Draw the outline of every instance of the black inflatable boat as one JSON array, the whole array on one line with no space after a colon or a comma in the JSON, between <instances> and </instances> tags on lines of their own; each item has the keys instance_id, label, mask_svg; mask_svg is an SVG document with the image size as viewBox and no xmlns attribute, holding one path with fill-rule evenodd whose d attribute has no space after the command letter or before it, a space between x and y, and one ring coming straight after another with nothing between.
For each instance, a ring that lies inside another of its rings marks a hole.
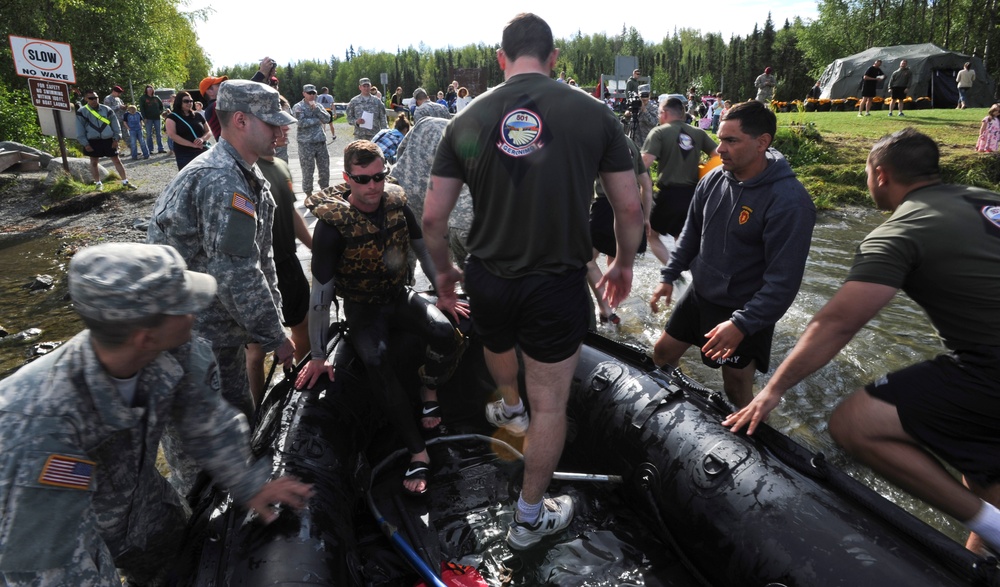
<instances>
[{"instance_id":1,"label":"black inflatable boat","mask_svg":"<svg viewBox=\"0 0 1000 587\"><path fill-rule=\"evenodd\" d=\"M335 339L336 380L313 390L295 390L287 380L271 389L259 411L252 444L257 457L274 459L274 475L290 473L316 485L317 494L304 511L284 511L277 522L265 527L218 489L206 488L195 505L184 585L412 585L416 584L560 585L867 586L968 585L1000 586L996 559L982 559L766 425L752 437L731 434L719 422L731 410L722 395L673 372L658 371L643 352L591 333L582 352L569 407L570 431L560 470L573 472L553 482L552 491L574 495L578 513L567 531L526 552L512 552L503 541L522 471L516 454L520 439L503 439L485 423L483 408L494 392L478 346L471 345L451 382L439 392L445 413L442 436L431 441L432 476L427 498L401 497L400 480L405 461L391 429L371 403L363 373L343 338ZM396 366L405 383L416 389L417 341L404 338L392 342L401 359ZM481 583L449 571L443 580L435 576L447 562L479 571Z\"/></svg>"}]
</instances>

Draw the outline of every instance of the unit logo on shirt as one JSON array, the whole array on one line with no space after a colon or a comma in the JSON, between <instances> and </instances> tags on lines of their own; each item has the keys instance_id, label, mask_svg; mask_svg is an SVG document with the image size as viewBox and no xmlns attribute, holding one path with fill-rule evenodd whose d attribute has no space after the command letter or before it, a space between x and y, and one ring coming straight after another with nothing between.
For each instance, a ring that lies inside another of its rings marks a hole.
<instances>
[{"instance_id":1,"label":"unit logo on shirt","mask_svg":"<svg viewBox=\"0 0 1000 587\"><path fill-rule=\"evenodd\" d=\"M985 206L981 208L981 212L986 219L996 226L1000 228L1000 206Z\"/></svg>"},{"instance_id":2,"label":"unit logo on shirt","mask_svg":"<svg viewBox=\"0 0 1000 587\"><path fill-rule=\"evenodd\" d=\"M681 132L678 136L678 147L683 151L690 151L694 148L694 144L693 140L690 136L685 133Z\"/></svg>"},{"instance_id":3,"label":"unit logo on shirt","mask_svg":"<svg viewBox=\"0 0 1000 587\"><path fill-rule=\"evenodd\" d=\"M538 115L527 109L522 108L513 111L506 115L501 123L500 138L496 146L505 153L513 157L521 157L526 156L544 147L545 144L541 137L543 124Z\"/></svg>"},{"instance_id":4,"label":"unit logo on shirt","mask_svg":"<svg viewBox=\"0 0 1000 587\"><path fill-rule=\"evenodd\" d=\"M739 224L742 225L749 221L752 210L750 207L744 205L741 207L741 211L739 215L738 220Z\"/></svg>"}]
</instances>

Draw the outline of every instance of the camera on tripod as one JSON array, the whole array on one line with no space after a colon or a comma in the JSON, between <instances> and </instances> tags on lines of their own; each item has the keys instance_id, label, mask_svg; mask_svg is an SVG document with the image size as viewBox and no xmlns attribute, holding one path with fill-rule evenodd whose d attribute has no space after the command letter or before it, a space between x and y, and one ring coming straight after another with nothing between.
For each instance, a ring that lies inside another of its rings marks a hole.
<instances>
[{"instance_id":1,"label":"camera on tripod","mask_svg":"<svg viewBox=\"0 0 1000 587\"><path fill-rule=\"evenodd\" d=\"M627 110L634 115L638 114L643 106L642 101L639 93L635 92L627 92L626 97Z\"/></svg>"}]
</instances>

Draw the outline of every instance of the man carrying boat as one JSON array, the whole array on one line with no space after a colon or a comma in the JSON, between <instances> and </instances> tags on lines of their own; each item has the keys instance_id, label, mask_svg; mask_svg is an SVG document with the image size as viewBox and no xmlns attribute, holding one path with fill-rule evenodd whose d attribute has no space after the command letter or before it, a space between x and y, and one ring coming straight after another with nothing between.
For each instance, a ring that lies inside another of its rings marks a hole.
<instances>
[{"instance_id":1,"label":"man carrying boat","mask_svg":"<svg viewBox=\"0 0 1000 587\"><path fill-rule=\"evenodd\" d=\"M828 303L813 317L793 351L749 406L729 416L722 424L752 434L789 389L828 362L902 289L925 310L950 352L890 374L854 392L832 412L830 435L849 452L899 486L964 523L972 532L966 545L972 551L982 551L984 545L1000 551L1000 458L1000 301L1000 194L976 188L941 184L938 147L932 139L910 128L876 142L866 164L868 189L878 208L893 212L889 219L861 241L846 281ZM963 474L964 487L938 462L939 457Z\"/></svg>"},{"instance_id":2,"label":"man carrying boat","mask_svg":"<svg viewBox=\"0 0 1000 587\"><path fill-rule=\"evenodd\" d=\"M634 256L641 240L643 220L632 161L621 125L610 111L583 92L549 78L558 57L549 25L535 14L520 14L506 25L497 57L505 82L472 102L450 122L438 147L424 206L423 221L427 244L437 269L437 290L442 298L455 300L455 284L464 277L448 256L448 219L464 183L469 185L475 208L467 243L469 253L464 276L477 335L482 339L487 366L504 398L488 405L488 416L497 425L526 424L524 483L507 540L513 548L525 549L569 526L574 508L569 495L542 500L565 444L566 410L570 384L588 324L586 264L592 257L588 212L595 178L599 173L614 211L618 255L598 285L606 285L605 298L614 307L630 292ZM518 346L524 359L526 388L532 411L529 425L518 392Z\"/></svg>"},{"instance_id":3,"label":"man carrying boat","mask_svg":"<svg viewBox=\"0 0 1000 587\"><path fill-rule=\"evenodd\" d=\"M190 271L175 248L159 245L112 243L82 249L71 260L67 277L73 306L89 329L0 383L0 585L53 585L122 586L116 567L122 569L130 585L163 585L183 544L188 511L181 497L156 469L157 445L168 421L177 427L186 450L221 484L229 488L236 500L252 508L267 522L276 517L271 504L286 503L300 508L311 493L310 486L287 477L268 482L272 470L269 458L250 464L247 419L221 397L218 369L208 341L192 336L193 314L208 308L216 293L216 280L207 274Z\"/></svg>"}]
</instances>

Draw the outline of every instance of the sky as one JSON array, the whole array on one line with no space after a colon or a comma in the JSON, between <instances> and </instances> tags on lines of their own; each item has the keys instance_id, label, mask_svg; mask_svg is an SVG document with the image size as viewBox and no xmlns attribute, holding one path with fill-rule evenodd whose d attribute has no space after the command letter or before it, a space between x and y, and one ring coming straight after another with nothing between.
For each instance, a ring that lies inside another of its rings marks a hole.
<instances>
[{"instance_id":1,"label":"sky","mask_svg":"<svg viewBox=\"0 0 1000 587\"><path fill-rule=\"evenodd\" d=\"M241 0L209 0L199 5L213 8L207 20L195 24L199 41L215 68L257 62L267 54L281 65L309 60L327 60L333 55L342 61L348 48L396 53L397 48L419 47L421 42L433 50L482 43L499 43L504 24L519 12L530 11L544 18L552 28L555 38L569 39L578 32L587 35L602 33L612 37L634 26L646 42L657 42L673 34L674 29L686 28L721 34L726 41L733 35L751 35L755 24L764 26L769 10L776 29L796 16L809 20L817 17L817 0L721 0L714 2L694 1L687 9L680 3L635 2L636 10L617 10L627 5L592 3L586 9L573 5L567 0L538 0L528 3L505 4L501 2L448 2L375 4L369 14L363 3L312 2L302 5L284 4L287 18L280 18L280 7L262 15L259 5ZM344 13L345 6L357 12L358 26L352 26L349 21L355 16ZM255 30L260 31L251 42L246 37ZM375 27L371 22L372 15L379 19Z\"/></svg>"}]
</instances>

